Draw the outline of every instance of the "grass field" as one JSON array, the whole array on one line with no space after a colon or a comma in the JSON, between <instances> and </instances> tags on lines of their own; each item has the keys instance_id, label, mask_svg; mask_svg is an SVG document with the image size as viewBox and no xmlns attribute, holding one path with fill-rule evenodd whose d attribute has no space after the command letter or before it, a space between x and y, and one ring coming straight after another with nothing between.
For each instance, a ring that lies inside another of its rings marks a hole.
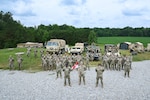
<instances>
[{"instance_id":1,"label":"grass field","mask_svg":"<svg viewBox=\"0 0 150 100\"><path fill-rule=\"evenodd\" d=\"M14 48L12 49L1 49L0 52L0 69L8 69L9 63L8 59L11 54L13 58L14 56L15 61L14 65L16 70L17 69L18 69L17 59L17 55L14 53L23 52L24 52L24 55L22 55L23 61L23 65L22 63L23 67L23 71L25 68L25 70L29 70L33 71L31 70L38 71L42 69L41 64L40 53L38 53L38 57L36 58L35 59L34 54L32 50L30 57L27 57L26 54L27 49L25 48Z\"/></svg>"},{"instance_id":2,"label":"grass field","mask_svg":"<svg viewBox=\"0 0 150 100\"><path fill-rule=\"evenodd\" d=\"M41 71L42 69L40 55L40 53L38 52L38 56L39 57L35 58L32 50L31 55L32 56L28 57L27 58L26 54L27 49L25 48L15 48L11 49L0 49L0 69L9 69L8 64L8 59L11 54L14 57L15 61L15 69L18 70L18 66L16 61L17 59L17 57L15 53L20 52L24 52L25 54L21 57L23 57L23 70L27 70L31 72ZM150 42L150 37L99 37L98 40L98 44L96 45L99 45L102 51L102 55L104 52L104 45L107 44L116 44L126 41L132 42L133 43L139 41L145 44L146 46L148 42L149 44ZM133 56L133 61L139 61L146 60L150 60L150 52L147 52L143 53ZM130 55L129 50L120 50L121 54L123 54ZM94 66L96 65L100 62L98 61L93 61L89 63L91 64L89 65ZM37 50L39 51L41 49Z\"/></svg>"},{"instance_id":3,"label":"grass field","mask_svg":"<svg viewBox=\"0 0 150 100\"><path fill-rule=\"evenodd\" d=\"M116 44L124 42L132 42L130 43L140 42L144 44L144 47L146 47L148 42L149 44L150 42L150 37L98 37L98 44Z\"/></svg>"}]
</instances>

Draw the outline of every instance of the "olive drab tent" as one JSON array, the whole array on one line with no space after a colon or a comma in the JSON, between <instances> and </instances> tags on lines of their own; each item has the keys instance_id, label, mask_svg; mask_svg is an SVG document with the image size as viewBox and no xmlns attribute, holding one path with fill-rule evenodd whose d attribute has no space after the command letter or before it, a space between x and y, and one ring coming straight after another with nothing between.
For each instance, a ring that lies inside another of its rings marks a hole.
<instances>
[{"instance_id":1,"label":"olive drab tent","mask_svg":"<svg viewBox=\"0 0 150 100\"><path fill-rule=\"evenodd\" d=\"M144 52L144 47L143 43L139 42L135 42L134 45L134 49L139 53Z\"/></svg>"},{"instance_id":2,"label":"olive drab tent","mask_svg":"<svg viewBox=\"0 0 150 100\"><path fill-rule=\"evenodd\" d=\"M131 43L129 42L122 42L124 43L120 43L119 48L119 49L128 50L130 49Z\"/></svg>"},{"instance_id":3,"label":"olive drab tent","mask_svg":"<svg viewBox=\"0 0 150 100\"><path fill-rule=\"evenodd\" d=\"M147 48L147 51L150 51L150 43L148 43L147 46L146 50Z\"/></svg>"}]
</instances>

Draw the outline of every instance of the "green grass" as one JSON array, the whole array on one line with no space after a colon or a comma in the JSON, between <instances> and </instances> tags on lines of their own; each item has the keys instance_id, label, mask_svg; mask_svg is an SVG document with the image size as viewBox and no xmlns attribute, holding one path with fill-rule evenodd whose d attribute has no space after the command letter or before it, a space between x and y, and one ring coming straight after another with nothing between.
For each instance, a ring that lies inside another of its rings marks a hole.
<instances>
[{"instance_id":1,"label":"green grass","mask_svg":"<svg viewBox=\"0 0 150 100\"><path fill-rule=\"evenodd\" d=\"M9 69L9 63L8 59L11 54L13 58L14 57L15 62L14 63L15 69L18 69L17 59L17 55L14 53L20 52L24 52L24 55L22 55L23 61L22 66L23 64L22 70L26 70L33 71L31 70L38 71L42 69L41 64L40 54L38 51L38 56L39 57L35 58L32 50L30 57L27 57L26 54L27 49L25 48L14 48L13 50L5 49L1 49L0 52L0 69Z\"/></svg>"},{"instance_id":2,"label":"green grass","mask_svg":"<svg viewBox=\"0 0 150 100\"><path fill-rule=\"evenodd\" d=\"M143 43L146 48L148 42L149 44L150 42L150 37L98 37L98 44L116 44L124 42L131 42L132 43L139 42Z\"/></svg>"}]
</instances>

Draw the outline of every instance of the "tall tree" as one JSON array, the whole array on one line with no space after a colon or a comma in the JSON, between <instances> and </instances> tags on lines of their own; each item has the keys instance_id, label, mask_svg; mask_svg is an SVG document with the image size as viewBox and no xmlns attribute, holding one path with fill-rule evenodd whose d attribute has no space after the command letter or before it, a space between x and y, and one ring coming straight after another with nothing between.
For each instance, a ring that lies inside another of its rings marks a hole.
<instances>
[{"instance_id":1,"label":"tall tree","mask_svg":"<svg viewBox=\"0 0 150 100\"><path fill-rule=\"evenodd\" d=\"M97 43L97 37L95 32L94 31L90 31L90 33L88 37L88 40L89 44L94 43L92 42Z\"/></svg>"}]
</instances>

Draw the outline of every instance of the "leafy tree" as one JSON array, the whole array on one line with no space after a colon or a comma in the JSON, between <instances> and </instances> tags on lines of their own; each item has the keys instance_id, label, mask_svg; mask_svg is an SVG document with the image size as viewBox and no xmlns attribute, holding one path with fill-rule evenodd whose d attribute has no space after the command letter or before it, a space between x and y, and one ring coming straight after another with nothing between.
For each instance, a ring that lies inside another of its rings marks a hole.
<instances>
[{"instance_id":1,"label":"leafy tree","mask_svg":"<svg viewBox=\"0 0 150 100\"><path fill-rule=\"evenodd\" d=\"M97 43L97 37L95 32L94 31L90 31L90 33L88 37L88 40L89 44L94 43L92 42Z\"/></svg>"}]
</instances>

